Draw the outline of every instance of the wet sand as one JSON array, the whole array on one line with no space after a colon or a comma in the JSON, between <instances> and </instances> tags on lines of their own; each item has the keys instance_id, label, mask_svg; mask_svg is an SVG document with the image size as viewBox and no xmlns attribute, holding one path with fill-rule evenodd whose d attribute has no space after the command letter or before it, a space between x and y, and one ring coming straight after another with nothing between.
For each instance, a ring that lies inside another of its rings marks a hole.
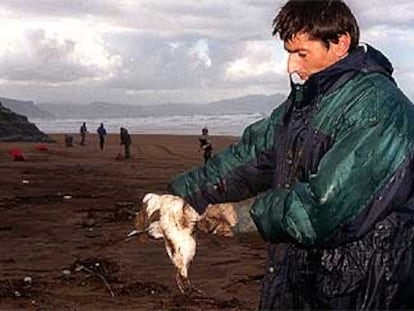
<instances>
[{"instance_id":1,"label":"wet sand","mask_svg":"<svg viewBox=\"0 0 414 311\"><path fill-rule=\"evenodd\" d=\"M142 196L148 192L164 192L171 177L202 162L202 156L198 151L198 138L194 136L150 135L132 135L132 160L117 160L116 156L120 152L119 135L111 134L103 151L99 150L96 135L88 135L86 146L80 146L76 134L74 147L65 147L63 135L50 135L57 143L47 145L48 150L37 150L34 143L0 143L0 212L2 216L0 224L0 310L26 309L31 310L251 310L257 307L261 282L266 256L266 244L255 234L245 234L230 238L197 233L197 253L190 271L190 276L194 286L203 291L204 295L182 296L175 283L175 271L165 252L163 242L142 237L124 242L125 235L134 228L134 213L140 208ZM213 137L215 152L236 141L235 137ZM7 151L18 147L23 153L25 161L13 161Z\"/></svg>"}]
</instances>

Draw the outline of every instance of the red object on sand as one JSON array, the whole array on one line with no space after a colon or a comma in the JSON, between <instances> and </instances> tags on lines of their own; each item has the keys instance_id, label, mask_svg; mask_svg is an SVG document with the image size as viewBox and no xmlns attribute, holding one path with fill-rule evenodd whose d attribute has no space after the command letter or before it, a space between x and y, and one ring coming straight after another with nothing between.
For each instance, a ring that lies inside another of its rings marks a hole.
<instances>
[{"instance_id":1,"label":"red object on sand","mask_svg":"<svg viewBox=\"0 0 414 311\"><path fill-rule=\"evenodd\" d=\"M22 150L17 149L13 149L9 151L9 155L13 158L14 161L23 161L25 160L22 152L20 151Z\"/></svg>"},{"instance_id":2,"label":"red object on sand","mask_svg":"<svg viewBox=\"0 0 414 311\"><path fill-rule=\"evenodd\" d=\"M44 151L48 150L48 148L47 144L43 143L39 143L35 145L35 148L40 151Z\"/></svg>"}]
</instances>

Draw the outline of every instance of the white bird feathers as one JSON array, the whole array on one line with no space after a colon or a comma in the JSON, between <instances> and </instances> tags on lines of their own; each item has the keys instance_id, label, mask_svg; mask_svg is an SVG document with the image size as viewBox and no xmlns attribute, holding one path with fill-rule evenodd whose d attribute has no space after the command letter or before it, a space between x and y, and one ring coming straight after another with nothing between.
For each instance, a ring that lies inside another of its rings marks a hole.
<instances>
[{"instance_id":1,"label":"white bird feathers","mask_svg":"<svg viewBox=\"0 0 414 311\"><path fill-rule=\"evenodd\" d=\"M180 197L172 195L160 195L152 193L147 193L143 200L149 219L154 212L159 211L160 216L158 221L152 222L148 228L148 234L157 239L164 238L165 246L167 253L177 270L176 276L176 280L178 287L182 293L188 293L192 289L188 274L188 270L196 251L196 242L193 235L196 223L200 219L200 215L188 204Z\"/></svg>"}]
</instances>

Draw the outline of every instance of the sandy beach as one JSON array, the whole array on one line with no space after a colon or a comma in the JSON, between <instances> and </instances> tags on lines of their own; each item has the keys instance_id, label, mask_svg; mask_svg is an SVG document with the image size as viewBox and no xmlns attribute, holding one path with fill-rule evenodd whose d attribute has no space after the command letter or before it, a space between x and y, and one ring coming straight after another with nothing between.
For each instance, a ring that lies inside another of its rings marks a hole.
<instances>
[{"instance_id":1,"label":"sandy beach","mask_svg":"<svg viewBox=\"0 0 414 311\"><path fill-rule=\"evenodd\" d=\"M197 253L190 271L190 276L194 286L203 291L204 295L182 296L175 283L175 271L166 254L163 242L142 237L125 242L124 238L134 227L134 213L140 208L142 196L148 192L164 192L171 177L202 162L202 156L198 151L198 138L194 136L150 135L132 135L132 160L117 160L116 156L120 152L119 135L109 134L104 151L99 150L96 136L89 134L86 146L79 146L79 138L76 134L74 147L65 147L63 135L50 135L57 143L47 145L47 150L38 150L35 143L0 143L0 210L2 217L0 224L0 310L231 310L249 310L257 308L261 282L266 256L266 244L255 234L242 234L232 238L222 237L201 233L197 234ZM235 137L213 136L214 153L236 141ZM16 148L21 149L26 161L13 161L8 152Z\"/></svg>"}]
</instances>

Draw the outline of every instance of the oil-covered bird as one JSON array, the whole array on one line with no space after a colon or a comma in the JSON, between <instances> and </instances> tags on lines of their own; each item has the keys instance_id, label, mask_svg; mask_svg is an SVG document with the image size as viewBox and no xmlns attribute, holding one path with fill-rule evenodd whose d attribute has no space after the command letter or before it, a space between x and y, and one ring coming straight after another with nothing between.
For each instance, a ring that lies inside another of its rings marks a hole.
<instances>
[{"instance_id":1,"label":"oil-covered bird","mask_svg":"<svg viewBox=\"0 0 414 311\"><path fill-rule=\"evenodd\" d=\"M189 293L194 289L191 285L188 274L188 270L196 252L196 242L194 236L194 232L197 222L201 217L195 210L180 197L168 194L160 195L152 193L147 193L143 199L144 204L149 218L157 211L159 211L159 220L152 222L148 228L148 233L155 238L163 238L165 242L165 247L169 257L177 269L176 280L179 290L183 293Z\"/></svg>"}]
</instances>

